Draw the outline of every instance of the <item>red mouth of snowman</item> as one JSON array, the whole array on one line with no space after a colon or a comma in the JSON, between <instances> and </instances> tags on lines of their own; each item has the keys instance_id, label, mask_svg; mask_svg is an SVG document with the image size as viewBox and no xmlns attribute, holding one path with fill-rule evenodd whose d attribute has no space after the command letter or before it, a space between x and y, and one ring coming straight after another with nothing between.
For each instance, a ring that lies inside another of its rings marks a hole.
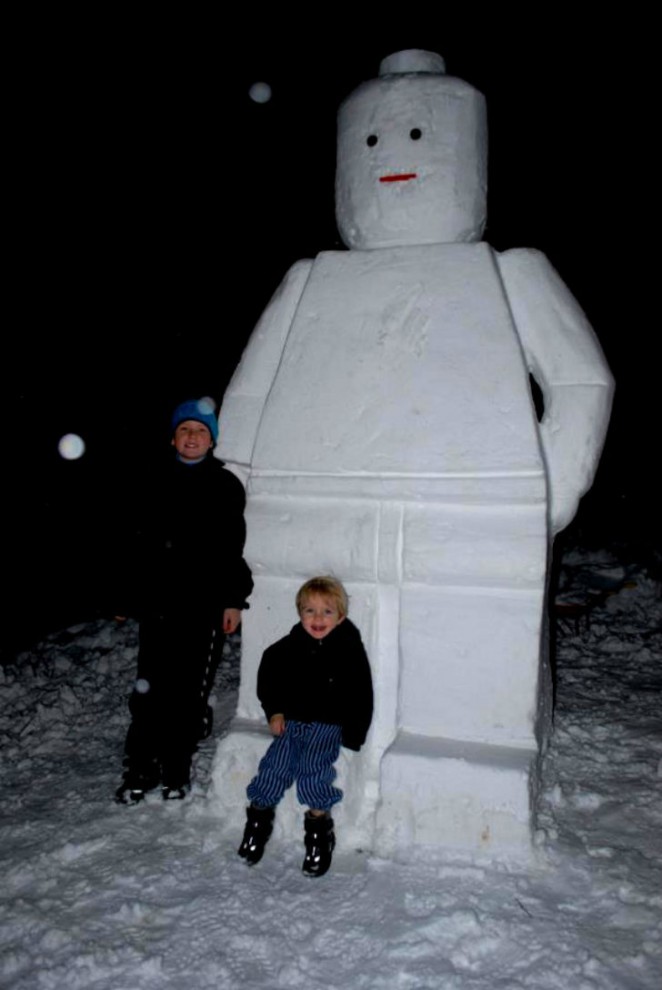
<instances>
[{"instance_id":1,"label":"red mouth of snowman","mask_svg":"<svg viewBox=\"0 0 662 990\"><path fill-rule=\"evenodd\" d=\"M379 182L385 183L407 181L417 178L417 173L402 173L398 174L391 174L380 177Z\"/></svg>"}]
</instances>

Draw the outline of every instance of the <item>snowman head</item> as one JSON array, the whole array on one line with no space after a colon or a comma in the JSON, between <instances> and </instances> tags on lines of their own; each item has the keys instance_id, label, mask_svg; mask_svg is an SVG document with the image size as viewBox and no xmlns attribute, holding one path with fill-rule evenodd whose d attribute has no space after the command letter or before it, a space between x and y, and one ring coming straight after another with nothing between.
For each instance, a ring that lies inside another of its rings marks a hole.
<instances>
[{"instance_id":1,"label":"snowman head","mask_svg":"<svg viewBox=\"0 0 662 990\"><path fill-rule=\"evenodd\" d=\"M485 102L481 94L464 81L445 75L444 61L439 55L415 50L397 53L381 62L379 78L363 84L344 101L338 115L338 145L336 187L336 217L341 236L349 248L367 249L403 245L479 241L485 224L487 137Z\"/></svg>"}]
</instances>

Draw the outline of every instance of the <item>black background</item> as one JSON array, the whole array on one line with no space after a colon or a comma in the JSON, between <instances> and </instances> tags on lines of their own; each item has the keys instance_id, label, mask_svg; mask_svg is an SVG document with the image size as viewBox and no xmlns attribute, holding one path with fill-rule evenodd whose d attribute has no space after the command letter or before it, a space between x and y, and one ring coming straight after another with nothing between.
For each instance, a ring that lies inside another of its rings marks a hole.
<instances>
[{"instance_id":1,"label":"black background","mask_svg":"<svg viewBox=\"0 0 662 990\"><path fill-rule=\"evenodd\" d=\"M583 504L573 531L589 538L652 545L657 541L658 325L652 235L658 196L652 150L658 112L652 105L647 38L654 26L636 18L582 24L569 12L550 19L467 17L462 23L441 16L415 25L403 11L389 16L378 7L350 26L350 10L311 11L268 21L256 10L246 12L242 27L220 15L105 13L39 16L14 25L5 145L8 260L3 365L4 561L8 587L3 637L8 652L50 627L110 609L108 575L113 567L113 515L117 497L132 490L137 465L168 442L168 417L175 402L206 394L219 401L253 325L291 262L340 245L334 219L335 117L339 103L361 80L375 76L382 56L416 46L442 53L449 73L466 79L487 95L490 128L490 184L486 238L496 248L535 246L546 253L589 315L617 379L618 390L610 434L594 489ZM87 453L76 462L58 456L58 439L70 431L84 438ZM250 101L247 90L258 79L270 83L274 97L263 106Z\"/></svg>"}]
</instances>

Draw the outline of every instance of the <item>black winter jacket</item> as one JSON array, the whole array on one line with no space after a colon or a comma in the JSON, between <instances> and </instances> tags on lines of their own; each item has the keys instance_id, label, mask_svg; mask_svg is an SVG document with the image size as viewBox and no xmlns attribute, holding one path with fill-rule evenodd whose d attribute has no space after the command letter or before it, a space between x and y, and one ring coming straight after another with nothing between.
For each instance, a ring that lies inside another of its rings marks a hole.
<instances>
[{"instance_id":1,"label":"black winter jacket","mask_svg":"<svg viewBox=\"0 0 662 990\"><path fill-rule=\"evenodd\" d=\"M173 458L151 473L141 486L134 508L134 521L127 526L128 534L132 533L133 551L127 555L133 564L125 572L125 593L129 599L127 612L140 618L152 614L167 614L189 608L193 620L196 614L214 614L220 622L224 608L244 606L253 584L250 571L243 558L245 493L240 481L215 458L209 456L199 464L183 464Z\"/></svg>"},{"instance_id":2,"label":"black winter jacket","mask_svg":"<svg viewBox=\"0 0 662 990\"><path fill-rule=\"evenodd\" d=\"M342 745L358 751L365 740L373 713L373 692L369 662L358 630L347 617L323 639L317 640L308 634L299 623L292 628L290 634L269 647L263 655L259 669L257 693L268 720L275 714L283 714L286 720L339 724L342 728Z\"/></svg>"}]
</instances>

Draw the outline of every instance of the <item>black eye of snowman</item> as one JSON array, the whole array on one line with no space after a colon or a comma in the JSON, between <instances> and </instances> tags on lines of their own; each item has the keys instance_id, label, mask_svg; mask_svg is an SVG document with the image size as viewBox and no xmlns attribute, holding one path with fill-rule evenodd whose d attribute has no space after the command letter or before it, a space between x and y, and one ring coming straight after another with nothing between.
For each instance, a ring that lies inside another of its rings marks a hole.
<instances>
[{"instance_id":1,"label":"black eye of snowman","mask_svg":"<svg viewBox=\"0 0 662 990\"><path fill-rule=\"evenodd\" d=\"M410 138L415 141L421 139L422 133L421 129L417 128L413 128L410 132Z\"/></svg>"},{"instance_id":2,"label":"black eye of snowman","mask_svg":"<svg viewBox=\"0 0 662 990\"><path fill-rule=\"evenodd\" d=\"M366 142L369 147L374 147L378 142L378 135L372 134L367 137Z\"/></svg>"}]
</instances>

